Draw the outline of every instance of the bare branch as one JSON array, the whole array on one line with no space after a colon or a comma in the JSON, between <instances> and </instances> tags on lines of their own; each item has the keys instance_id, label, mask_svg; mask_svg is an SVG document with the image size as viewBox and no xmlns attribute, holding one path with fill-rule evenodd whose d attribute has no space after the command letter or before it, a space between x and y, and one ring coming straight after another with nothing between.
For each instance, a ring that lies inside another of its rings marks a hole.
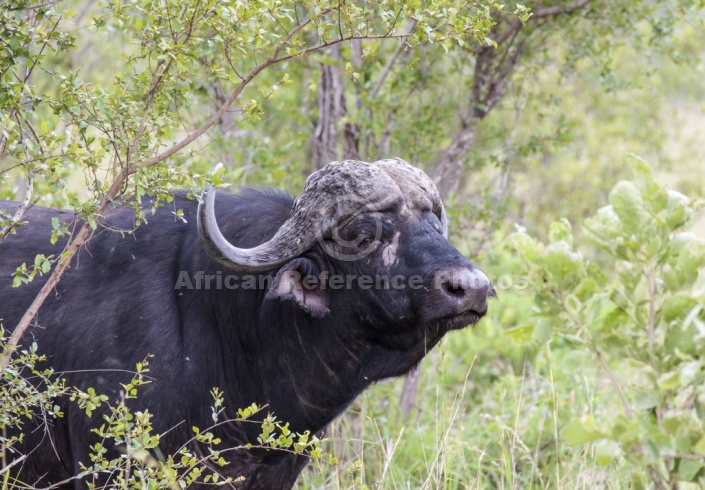
<instances>
[{"instance_id":1,"label":"bare branch","mask_svg":"<svg viewBox=\"0 0 705 490\"><path fill-rule=\"evenodd\" d=\"M16 459L2 468L0 471L0 475L4 474L5 473L10 470L10 469L23 461L27 458L27 455L21 455Z\"/></svg>"},{"instance_id":2,"label":"bare branch","mask_svg":"<svg viewBox=\"0 0 705 490\"><path fill-rule=\"evenodd\" d=\"M591 0L579 0L568 6L555 6L539 9L533 12L530 19L536 19L545 18L550 16L554 16L562 14L569 14L581 9L587 5Z\"/></svg>"},{"instance_id":3,"label":"bare branch","mask_svg":"<svg viewBox=\"0 0 705 490\"><path fill-rule=\"evenodd\" d=\"M214 115L192 133L175 145L140 165L143 167L150 167L163 161L175 154L198 138L217 122L221 119L221 118L239 96L246 86L263 70L272 65L310 51L314 51L314 48L320 49L326 45L317 46L291 55L279 57L280 53L293 37L315 19L315 17L311 17L303 21L293 28L277 47L272 55L266 60L251 70L249 74L245 76L225 102ZM136 172L136 167L129 167L129 174ZM324 15L330 11L326 9L317 15Z\"/></svg>"},{"instance_id":4,"label":"bare branch","mask_svg":"<svg viewBox=\"0 0 705 490\"><path fill-rule=\"evenodd\" d=\"M8 365L12 353L48 295L55 286L70 263L72 258L93 232L90 223L86 220L76 236L70 241L49 278L40 290L14 330L7 342L0 362L0 372L4 371ZM118 194L122 184L128 176L124 169L113 182L109 190L101 201L97 213L101 214Z\"/></svg>"}]
</instances>

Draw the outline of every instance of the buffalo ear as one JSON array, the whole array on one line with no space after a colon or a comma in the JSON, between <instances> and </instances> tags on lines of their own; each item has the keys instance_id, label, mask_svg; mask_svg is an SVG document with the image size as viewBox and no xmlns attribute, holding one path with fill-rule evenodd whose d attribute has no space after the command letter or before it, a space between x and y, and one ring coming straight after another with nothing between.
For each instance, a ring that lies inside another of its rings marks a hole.
<instances>
[{"instance_id":1,"label":"buffalo ear","mask_svg":"<svg viewBox=\"0 0 705 490\"><path fill-rule=\"evenodd\" d=\"M329 313L327 298L321 287L319 267L311 260L306 258L296 258L283 266L278 272L274 278L272 286L267 293L266 298L271 299L277 298L282 301L292 301L312 317L322 317Z\"/></svg>"}]
</instances>

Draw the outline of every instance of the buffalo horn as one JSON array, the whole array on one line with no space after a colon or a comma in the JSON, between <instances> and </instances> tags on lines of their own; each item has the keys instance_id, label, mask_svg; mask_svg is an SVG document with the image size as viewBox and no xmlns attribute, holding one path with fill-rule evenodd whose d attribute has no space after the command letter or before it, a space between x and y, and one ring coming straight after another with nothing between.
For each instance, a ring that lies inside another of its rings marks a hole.
<instances>
[{"instance_id":1,"label":"buffalo horn","mask_svg":"<svg viewBox=\"0 0 705 490\"><path fill-rule=\"evenodd\" d=\"M420 199L431 203L441 222L444 234L448 231L445 211L434 184L424 173L399 159L377 161L373 164L351 160L331 163L310 175L305 184L303 192L295 201L290 215L270 240L254 248L246 249L235 247L222 234L217 224L215 214L215 191L213 187L206 191L199 206L197 216L199 236L206 253L231 271L254 273L272 270L309 249L317 240L330 238L333 227L344 225L346 219L359 213L386 209L395 204L406 203L411 206L416 206Z\"/></svg>"}]
</instances>

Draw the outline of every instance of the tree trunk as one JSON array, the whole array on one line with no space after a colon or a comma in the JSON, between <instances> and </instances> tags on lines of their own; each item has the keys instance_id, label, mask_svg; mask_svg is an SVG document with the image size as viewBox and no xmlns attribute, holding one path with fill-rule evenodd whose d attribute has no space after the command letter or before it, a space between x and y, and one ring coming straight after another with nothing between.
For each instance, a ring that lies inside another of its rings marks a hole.
<instances>
[{"instance_id":1,"label":"tree trunk","mask_svg":"<svg viewBox=\"0 0 705 490\"><path fill-rule=\"evenodd\" d=\"M235 116L236 110L231 108L225 111L217 123L220 136L225 144L221 145L223 149L220 154L220 160L227 169L231 169L235 168L234 153L228 149L235 145L235 140L238 132L237 123ZM212 86L213 94L213 98L216 104L216 109L224 104L227 100L227 96L224 91L220 81L216 81Z\"/></svg>"},{"instance_id":2,"label":"tree trunk","mask_svg":"<svg viewBox=\"0 0 705 490\"><path fill-rule=\"evenodd\" d=\"M359 125L346 119L344 127L343 155L345 159L349 159L360 160L359 150L360 130ZM352 66L357 70L362 66L362 48L360 40L353 40L350 45ZM362 106L362 92L359 82L354 85L355 91L355 108L358 112ZM342 70L341 72L341 80L342 78Z\"/></svg>"},{"instance_id":3,"label":"tree trunk","mask_svg":"<svg viewBox=\"0 0 705 490\"><path fill-rule=\"evenodd\" d=\"M417 402L421 377L421 363L411 370L405 379L399 402L399 408L404 422L408 421L417 405Z\"/></svg>"},{"instance_id":4,"label":"tree trunk","mask_svg":"<svg viewBox=\"0 0 705 490\"><path fill-rule=\"evenodd\" d=\"M459 131L446 149L442 151L437 160L431 176L435 182L442 197L446 198L450 195L458 192L460 185L463 180L463 163L468 152L475 138L475 131L471 123L470 125L464 125L460 132Z\"/></svg>"},{"instance_id":5,"label":"tree trunk","mask_svg":"<svg viewBox=\"0 0 705 490\"><path fill-rule=\"evenodd\" d=\"M318 123L314 133L313 144L314 170L318 170L331 161L339 160L341 153L338 148L342 145L338 142L339 128L347 114L345 99L342 61L339 44L330 47L331 56L335 62L331 64L321 62L321 73L318 91ZM342 158L358 159L358 138L359 130L346 123L343 127Z\"/></svg>"},{"instance_id":6,"label":"tree trunk","mask_svg":"<svg viewBox=\"0 0 705 490\"><path fill-rule=\"evenodd\" d=\"M482 48L476 55L473 73L472 87L465 116L460 115L462 123L459 130L450 143L439 155L432 173L432 176L443 198L459 191L463 182L463 166L468 152L474 140L477 126L489 113L501 99L508 85L513 72L524 51L525 41L516 42L516 33L505 41L505 46L496 49L488 46Z\"/></svg>"}]
</instances>

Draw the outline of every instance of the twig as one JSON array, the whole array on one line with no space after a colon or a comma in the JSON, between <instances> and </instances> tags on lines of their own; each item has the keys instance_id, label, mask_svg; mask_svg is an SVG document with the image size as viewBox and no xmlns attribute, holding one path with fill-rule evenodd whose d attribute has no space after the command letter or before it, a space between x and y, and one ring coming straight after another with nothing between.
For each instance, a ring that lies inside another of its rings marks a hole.
<instances>
[{"instance_id":1,"label":"twig","mask_svg":"<svg viewBox=\"0 0 705 490\"><path fill-rule=\"evenodd\" d=\"M618 394L623 409L628 420L633 419L633 413L620 384L612 370L607 363L600 349L592 342L592 347L595 354L602 367L607 374L615 388Z\"/></svg>"},{"instance_id":2,"label":"twig","mask_svg":"<svg viewBox=\"0 0 705 490\"><path fill-rule=\"evenodd\" d=\"M8 365L12 354L22 336L29 326L46 298L55 286L70 263L73 256L89 237L92 231L90 223L86 220L76 236L67 246L51 275L40 290L14 330L7 342L0 362L0 372L4 371ZM102 213L111 201L118 193L123 182L127 177L126 171L122 171L113 183L98 207L97 214Z\"/></svg>"},{"instance_id":3,"label":"twig","mask_svg":"<svg viewBox=\"0 0 705 490\"><path fill-rule=\"evenodd\" d=\"M543 8L532 12L528 22L532 22L539 19L564 14L569 14L581 9L587 5L592 0L579 0L568 6L555 6ZM502 44L519 30L520 30L524 23L520 19L516 19L506 30L492 40L498 45ZM489 48L486 46L481 49Z\"/></svg>"},{"instance_id":4,"label":"twig","mask_svg":"<svg viewBox=\"0 0 705 490\"><path fill-rule=\"evenodd\" d=\"M192 133L171 148L159 154L142 164L141 167L149 167L162 162L190 144L204 133L221 118L234 102L252 79L267 67L313 50L315 48L320 49L327 45L318 45L295 54L279 57L280 53L293 37L296 34L313 21L315 17L311 17L301 22L294 28L289 33L277 47L272 55L266 60L252 69L248 75L244 77L230 96L214 115ZM135 166L127 170L133 174L136 170ZM319 15L325 15L330 10L328 9L322 11ZM328 45L342 41L338 40Z\"/></svg>"},{"instance_id":5,"label":"twig","mask_svg":"<svg viewBox=\"0 0 705 490\"><path fill-rule=\"evenodd\" d=\"M371 100L375 98L396 61L404 49L406 40L413 32L417 24L417 20L412 18L407 22L406 37L400 38L396 49L384 67L379 78L373 88L370 92L369 97Z\"/></svg>"},{"instance_id":6,"label":"twig","mask_svg":"<svg viewBox=\"0 0 705 490\"><path fill-rule=\"evenodd\" d=\"M10 470L10 469L23 461L27 458L27 455L22 455L10 463L4 466L0 471L0 475L4 474L5 473Z\"/></svg>"},{"instance_id":7,"label":"twig","mask_svg":"<svg viewBox=\"0 0 705 490\"><path fill-rule=\"evenodd\" d=\"M17 209L10 222L0 230L0 243L7 237L14 227L18 226L24 215L38 200L32 201L33 189L33 173L30 169L28 172L28 179L24 199L20 206Z\"/></svg>"}]
</instances>

